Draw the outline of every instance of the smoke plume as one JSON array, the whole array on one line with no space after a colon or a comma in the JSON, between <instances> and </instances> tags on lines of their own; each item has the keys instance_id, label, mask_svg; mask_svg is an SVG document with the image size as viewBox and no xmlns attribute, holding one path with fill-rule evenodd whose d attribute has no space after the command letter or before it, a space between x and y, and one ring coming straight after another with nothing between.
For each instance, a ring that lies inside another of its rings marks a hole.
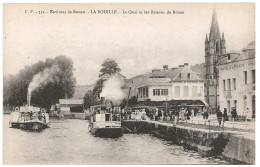
<instances>
[{"instance_id":1,"label":"smoke plume","mask_svg":"<svg viewBox=\"0 0 260 167\"><path fill-rule=\"evenodd\" d=\"M104 82L104 85L102 91L100 95L101 97L105 97L107 100L111 100L113 104L114 105L118 106L125 97L125 94L122 88L124 85L124 81L121 80L118 75L112 75L108 80Z\"/></svg>"},{"instance_id":2,"label":"smoke plume","mask_svg":"<svg viewBox=\"0 0 260 167\"><path fill-rule=\"evenodd\" d=\"M35 75L34 76L32 80L29 85L28 89L28 93L31 94L31 92L32 92L38 88L46 85L49 83L53 83L58 81L59 82L57 77L56 76L59 71L60 73L60 69L58 65L54 65L50 68L47 68L40 72Z\"/></svg>"}]
</instances>

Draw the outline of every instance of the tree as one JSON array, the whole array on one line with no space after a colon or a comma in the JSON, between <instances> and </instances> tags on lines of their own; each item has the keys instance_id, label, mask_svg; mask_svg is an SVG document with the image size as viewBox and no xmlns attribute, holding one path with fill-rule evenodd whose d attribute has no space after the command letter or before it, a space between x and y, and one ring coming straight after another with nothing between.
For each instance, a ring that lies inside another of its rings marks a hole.
<instances>
[{"instance_id":1,"label":"tree","mask_svg":"<svg viewBox=\"0 0 260 167\"><path fill-rule=\"evenodd\" d=\"M120 72L121 70L118 65L116 61L112 59L108 58L103 62L102 66L101 64L102 69L101 67L99 78L107 77L105 76L107 75L111 76L112 75Z\"/></svg>"},{"instance_id":2,"label":"tree","mask_svg":"<svg viewBox=\"0 0 260 167\"><path fill-rule=\"evenodd\" d=\"M48 73L47 80L42 82L36 83L40 85L38 85L35 90L32 91L31 96L31 104L41 107L49 108L53 104L57 103L60 98L65 98L65 94L69 99L73 95L76 83L76 79L73 75L73 63L71 59L64 56L59 56L54 59L46 59L46 62L40 61L30 66L26 66L24 69L20 70L18 74L6 80L4 84L4 103L10 105L15 106L19 106L23 105L27 103L27 95L29 84L34 80L32 79L37 75L49 72Z\"/></svg>"},{"instance_id":3,"label":"tree","mask_svg":"<svg viewBox=\"0 0 260 167\"><path fill-rule=\"evenodd\" d=\"M84 98L84 107L85 109L90 108L90 106L94 105L97 101L98 97L97 99L97 95L96 97L95 94L94 95L92 90L89 90L85 93Z\"/></svg>"},{"instance_id":4,"label":"tree","mask_svg":"<svg viewBox=\"0 0 260 167\"><path fill-rule=\"evenodd\" d=\"M100 93L102 92L103 84L108 78L108 77L120 72L121 70L118 65L116 61L112 59L108 58L103 62L103 65L102 63L100 73L99 75L99 79L96 83L94 87L93 92L96 95L94 96L100 97Z\"/></svg>"}]
</instances>

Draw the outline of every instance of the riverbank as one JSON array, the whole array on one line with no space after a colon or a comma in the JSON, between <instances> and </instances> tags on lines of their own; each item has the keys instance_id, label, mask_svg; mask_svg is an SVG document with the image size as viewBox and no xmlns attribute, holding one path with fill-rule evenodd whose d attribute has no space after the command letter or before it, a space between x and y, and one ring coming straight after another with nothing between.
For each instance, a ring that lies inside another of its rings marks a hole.
<instances>
[{"instance_id":1,"label":"riverbank","mask_svg":"<svg viewBox=\"0 0 260 167\"><path fill-rule=\"evenodd\" d=\"M217 156L221 155L225 158L249 164L255 164L255 139L253 131L248 132L244 130L235 129L218 127L210 127L206 125L200 125L185 123L178 123L177 125L173 125L173 123L167 122L163 122L143 120L141 121L128 120L122 122L122 125L125 129L125 133L151 133L158 137L166 139L171 141L176 144L181 145L187 148L195 150L207 156Z\"/></svg>"}]
</instances>

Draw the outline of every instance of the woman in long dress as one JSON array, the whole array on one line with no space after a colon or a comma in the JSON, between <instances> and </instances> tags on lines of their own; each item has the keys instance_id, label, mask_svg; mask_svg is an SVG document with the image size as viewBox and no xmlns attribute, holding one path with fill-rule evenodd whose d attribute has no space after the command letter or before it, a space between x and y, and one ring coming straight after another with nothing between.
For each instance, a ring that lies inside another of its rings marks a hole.
<instances>
[{"instance_id":1,"label":"woman in long dress","mask_svg":"<svg viewBox=\"0 0 260 167\"><path fill-rule=\"evenodd\" d=\"M252 116L251 118L251 113L248 107L246 110L246 120L251 120Z\"/></svg>"}]
</instances>

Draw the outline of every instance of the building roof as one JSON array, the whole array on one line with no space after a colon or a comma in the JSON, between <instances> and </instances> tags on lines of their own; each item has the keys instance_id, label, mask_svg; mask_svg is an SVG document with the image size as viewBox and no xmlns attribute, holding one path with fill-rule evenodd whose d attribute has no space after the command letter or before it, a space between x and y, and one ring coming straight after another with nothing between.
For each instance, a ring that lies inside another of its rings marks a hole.
<instances>
[{"instance_id":1,"label":"building roof","mask_svg":"<svg viewBox=\"0 0 260 167\"><path fill-rule=\"evenodd\" d=\"M255 50L255 41L252 41L252 42L248 44L244 49L243 47L243 51L246 50Z\"/></svg>"},{"instance_id":2,"label":"building roof","mask_svg":"<svg viewBox=\"0 0 260 167\"><path fill-rule=\"evenodd\" d=\"M81 104L82 106L83 102L83 99L59 99L59 103L62 104Z\"/></svg>"},{"instance_id":3,"label":"building roof","mask_svg":"<svg viewBox=\"0 0 260 167\"><path fill-rule=\"evenodd\" d=\"M236 62L248 59L252 59L255 58L255 41L252 42L247 45L247 46L242 49L242 53L227 53L220 58L218 64L219 65L223 65L229 63Z\"/></svg>"},{"instance_id":4,"label":"building roof","mask_svg":"<svg viewBox=\"0 0 260 167\"><path fill-rule=\"evenodd\" d=\"M150 80L152 78L156 79L160 80L158 81L154 83L158 84L162 82L167 83L183 81L203 81L203 80L199 75L199 74L193 71L187 66L181 66L183 67L173 69L165 70L167 69L157 70L159 69L152 70L152 72L148 74L140 75L137 77L132 78L133 82L132 83L134 86L139 87L146 85L153 85ZM164 78L168 78L171 80L167 81L162 79ZM190 77L188 80L187 76L189 73ZM161 78L163 81L160 82L160 81Z\"/></svg>"}]
</instances>

